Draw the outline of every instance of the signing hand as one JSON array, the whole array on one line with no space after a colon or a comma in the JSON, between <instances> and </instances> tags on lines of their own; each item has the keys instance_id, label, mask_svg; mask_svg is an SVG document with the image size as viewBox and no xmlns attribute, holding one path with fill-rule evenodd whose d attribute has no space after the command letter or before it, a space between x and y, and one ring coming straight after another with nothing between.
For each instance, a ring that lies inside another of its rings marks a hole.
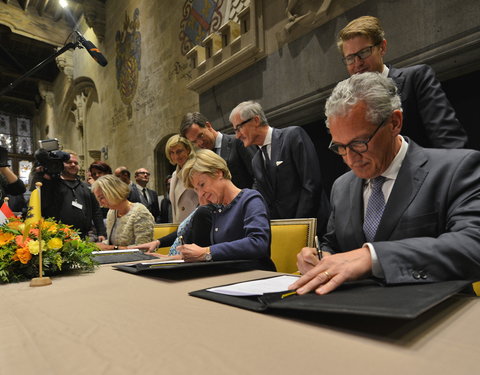
<instances>
[{"instance_id":1,"label":"signing hand","mask_svg":"<svg viewBox=\"0 0 480 375\"><path fill-rule=\"evenodd\" d=\"M318 294L327 294L345 282L359 279L370 275L372 266L371 257L368 247L364 247L349 252L339 253L324 257L321 261L317 260L317 264L312 268L312 263L305 261L308 259L307 248L302 249L301 254L305 252L304 256L300 257L300 253L297 258L303 261L302 267L308 270L302 277L293 284L289 286L289 289L296 289L298 294L305 294L313 290ZM299 262L299 269L301 270Z\"/></svg>"},{"instance_id":2,"label":"signing hand","mask_svg":"<svg viewBox=\"0 0 480 375\"><path fill-rule=\"evenodd\" d=\"M207 248L198 246L199 245L193 244L185 244L177 247L177 250L181 252L183 259L187 262L205 261L205 256L207 252Z\"/></svg>"}]
</instances>

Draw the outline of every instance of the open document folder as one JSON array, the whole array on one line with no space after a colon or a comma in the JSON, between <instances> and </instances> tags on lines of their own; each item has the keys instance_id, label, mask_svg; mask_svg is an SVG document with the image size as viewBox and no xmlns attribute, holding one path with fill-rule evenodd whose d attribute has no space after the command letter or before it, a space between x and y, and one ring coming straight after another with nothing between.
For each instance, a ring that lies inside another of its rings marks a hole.
<instances>
[{"instance_id":1,"label":"open document folder","mask_svg":"<svg viewBox=\"0 0 480 375\"><path fill-rule=\"evenodd\" d=\"M329 294L321 296L314 293L303 295L297 295L286 289L295 280L295 276L287 276L283 275L274 277L215 287L189 292L190 295L259 312L270 311L292 310L325 313L339 313L405 319L412 319L464 289L472 283L468 281L451 281L427 284L414 284L394 286L381 286L372 280L365 280L344 284Z\"/></svg>"},{"instance_id":2,"label":"open document folder","mask_svg":"<svg viewBox=\"0 0 480 375\"><path fill-rule=\"evenodd\" d=\"M138 249L125 249L123 250L108 250L96 251L92 252L95 261L101 264L119 263L153 259L159 259L152 255L147 254L142 251Z\"/></svg>"}]
</instances>

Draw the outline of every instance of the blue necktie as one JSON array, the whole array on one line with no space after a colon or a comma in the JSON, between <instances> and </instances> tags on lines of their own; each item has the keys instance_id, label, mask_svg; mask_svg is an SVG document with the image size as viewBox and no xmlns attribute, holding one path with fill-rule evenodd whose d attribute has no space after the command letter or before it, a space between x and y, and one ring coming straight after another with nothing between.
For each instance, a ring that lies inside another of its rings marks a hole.
<instances>
[{"instance_id":1,"label":"blue necktie","mask_svg":"<svg viewBox=\"0 0 480 375\"><path fill-rule=\"evenodd\" d=\"M382 187L386 179L385 177L381 176L371 179L371 186L372 192L368 201L367 208L364 220L363 229L368 243L373 241L385 207L385 199L383 194Z\"/></svg>"}]
</instances>

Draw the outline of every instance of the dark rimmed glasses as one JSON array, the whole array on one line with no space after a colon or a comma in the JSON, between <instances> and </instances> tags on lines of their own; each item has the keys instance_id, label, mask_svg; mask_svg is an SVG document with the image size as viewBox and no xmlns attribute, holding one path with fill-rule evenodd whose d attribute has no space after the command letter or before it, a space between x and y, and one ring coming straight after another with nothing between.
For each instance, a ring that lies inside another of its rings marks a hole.
<instances>
[{"instance_id":1,"label":"dark rimmed glasses","mask_svg":"<svg viewBox=\"0 0 480 375\"><path fill-rule=\"evenodd\" d=\"M372 53L372 49L380 44L381 42L378 43L373 45L362 49L356 53L345 56L342 60L345 65L350 65L354 63L355 62L355 58L357 57L362 60L368 58Z\"/></svg>"},{"instance_id":2,"label":"dark rimmed glasses","mask_svg":"<svg viewBox=\"0 0 480 375\"><path fill-rule=\"evenodd\" d=\"M236 134L240 132L241 129L244 125L252 120L253 120L254 117L252 117L250 118L246 120L245 120L239 124L235 127L234 126L234 131Z\"/></svg>"},{"instance_id":3,"label":"dark rimmed glasses","mask_svg":"<svg viewBox=\"0 0 480 375\"><path fill-rule=\"evenodd\" d=\"M346 145L332 142L331 140L329 147L328 146L329 150L341 156L345 156L347 153L347 148L354 152L359 154L364 153L368 150L368 144L373 138L380 128L385 124L388 118L379 124L373 133L365 140L356 140L352 141Z\"/></svg>"}]
</instances>

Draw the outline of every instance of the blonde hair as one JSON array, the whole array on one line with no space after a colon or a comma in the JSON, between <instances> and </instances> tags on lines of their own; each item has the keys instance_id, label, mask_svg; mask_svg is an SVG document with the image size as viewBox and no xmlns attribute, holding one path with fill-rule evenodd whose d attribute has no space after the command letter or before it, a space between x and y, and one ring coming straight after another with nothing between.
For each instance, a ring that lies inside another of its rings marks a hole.
<instances>
[{"instance_id":1,"label":"blonde hair","mask_svg":"<svg viewBox=\"0 0 480 375\"><path fill-rule=\"evenodd\" d=\"M218 171L221 171L225 179L231 180L231 174L224 159L214 152L207 149L201 149L196 152L194 157L186 162L181 172L184 185L188 188L194 189L191 179L194 173L204 173L215 178Z\"/></svg>"},{"instance_id":2,"label":"blonde hair","mask_svg":"<svg viewBox=\"0 0 480 375\"><path fill-rule=\"evenodd\" d=\"M187 139L178 134L171 136L168 140L165 147L165 153L167 158L172 165L175 165L170 156L170 149L175 146L179 144L183 144L188 152L189 152L188 158L190 159L194 154L195 153L194 148L191 142Z\"/></svg>"},{"instance_id":3,"label":"blonde hair","mask_svg":"<svg viewBox=\"0 0 480 375\"><path fill-rule=\"evenodd\" d=\"M103 193L107 201L112 204L116 204L124 200L126 200L130 192L130 187L119 178L111 174L99 177L92 185L92 192L100 189Z\"/></svg>"},{"instance_id":4,"label":"blonde hair","mask_svg":"<svg viewBox=\"0 0 480 375\"><path fill-rule=\"evenodd\" d=\"M344 42L358 36L362 36L366 37L371 40L374 45L381 43L384 39L385 35L384 31L381 26L380 21L378 18L371 16L363 16L353 20L344 27L339 33L339 37L337 42L337 46L341 54L343 54L343 42Z\"/></svg>"}]
</instances>

